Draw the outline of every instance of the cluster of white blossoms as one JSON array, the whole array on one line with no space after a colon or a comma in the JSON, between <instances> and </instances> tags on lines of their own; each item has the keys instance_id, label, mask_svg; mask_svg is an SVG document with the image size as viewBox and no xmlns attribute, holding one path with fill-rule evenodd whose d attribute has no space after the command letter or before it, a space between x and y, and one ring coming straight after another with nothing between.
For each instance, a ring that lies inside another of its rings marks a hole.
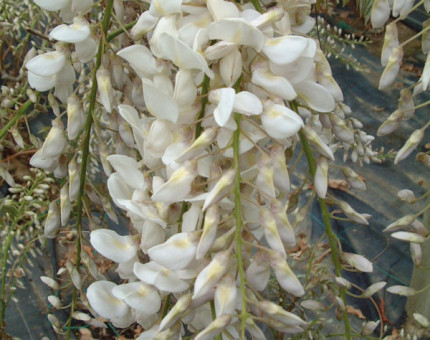
<instances>
[{"instance_id":1,"label":"cluster of white blossoms","mask_svg":"<svg viewBox=\"0 0 430 340\"><path fill-rule=\"evenodd\" d=\"M122 36L118 45L104 55L101 67L96 70L101 117L120 138L112 137L118 151L106 157L103 163L108 179L107 186L113 202L128 215L134 229L132 234L121 236L112 230L100 229L91 231L90 242L96 251L118 264L117 272L127 283L118 284L105 280L93 282L86 293L93 312L109 320L117 327L127 327L136 321L146 329L138 339L180 339L185 332L197 334L195 340L210 339L222 332L237 340L243 328L255 339L266 339L255 320L262 320L278 331L290 334L302 332L308 324L302 318L262 298L259 293L266 288L272 271L281 288L294 297L302 297L306 290L291 269L287 260L287 251L296 245L295 232L286 213L290 191L290 183L285 151L297 144L299 130L318 156L314 181L317 196L326 197L330 161L334 161L334 151L343 148L353 161L368 162L376 157L370 145L373 138L360 131L361 122L345 116L349 110L342 102L342 92L332 76L330 67L317 42L306 36L315 21L309 16L311 1L280 1L262 14L251 4L217 0L152 0L148 10L142 13L130 33L133 43ZM83 122L84 113L74 91L75 75L85 63L91 64L98 46L84 15L91 8L92 1L37 1L46 10L61 10L60 15L69 25L62 24L50 31L49 38L57 41L56 50L35 57L27 62L30 85L41 92L55 87L54 95L67 106L69 141L78 138ZM32 164L54 171L61 166L60 156L68 145L61 122L57 118L42 148L32 159ZM70 201L76 200L77 166L75 156L69 164L69 191L62 189L62 208L70 214ZM353 188L364 189L364 184L355 172L345 166L343 173ZM367 219L339 200L338 205L355 222L367 224ZM122 0L114 1L115 15L123 22L125 14ZM163 315L161 306L168 308L170 300L174 307ZM56 228L50 225L50 237ZM60 176L68 171L56 171Z\"/></svg>"}]
</instances>

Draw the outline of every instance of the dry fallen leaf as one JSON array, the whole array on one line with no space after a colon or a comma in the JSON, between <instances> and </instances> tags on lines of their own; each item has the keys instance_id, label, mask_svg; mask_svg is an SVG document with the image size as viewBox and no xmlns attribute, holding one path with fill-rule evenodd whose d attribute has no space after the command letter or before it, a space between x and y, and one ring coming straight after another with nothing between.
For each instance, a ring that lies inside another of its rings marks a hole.
<instances>
[{"instance_id":1,"label":"dry fallen leaf","mask_svg":"<svg viewBox=\"0 0 430 340\"><path fill-rule=\"evenodd\" d=\"M90 330L86 328L82 328L79 330L80 336L79 340L94 340L94 339Z\"/></svg>"},{"instance_id":2,"label":"dry fallen leaf","mask_svg":"<svg viewBox=\"0 0 430 340\"><path fill-rule=\"evenodd\" d=\"M333 189L337 189L339 190L346 191L349 189L349 185L346 180L336 179L330 179L328 183L328 186Z\"/></svg>"},{"instance_id":3,"label":"dry fallen leaf","mask_svg":"<svg viewBox=\"0 0 430 340\"><path fill-rule=\"evenodd\" d=\"M358 309L352 306L348 305L346 307L348 314L358 317L360 319L365 319L365 317L361 311L361 310Z\"/></svg>"}]
</instances>

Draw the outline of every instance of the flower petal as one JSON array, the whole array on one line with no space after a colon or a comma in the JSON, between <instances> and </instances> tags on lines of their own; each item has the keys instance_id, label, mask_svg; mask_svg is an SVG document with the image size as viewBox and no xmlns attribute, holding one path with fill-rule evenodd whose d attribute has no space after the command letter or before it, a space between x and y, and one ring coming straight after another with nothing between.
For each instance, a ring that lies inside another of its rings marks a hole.
<instances>
[{"instance_id":1,"label":"flower petal","mask_svg":"<svg viewBox=\"0 0 430 340\"><path fill-rule=\"evenodd\" d=\"M148 75L152 75L157 72L157 68L156 61L152 53L145 45L136 44L125 48L117 52L117 55L129 62L131 66L139 77L145 77Z\"/></svg>"},{"instance_id":2,"label":"flower petal","mask_svg":"<svg viewBox=\"0 0 430 340\"><path fill-rule=\"evenodd\" d=\"M52 41L52 39L68 43L76 43L81 42L88 38L90 34L90 28L88 22L84 19L79 17L75 17L73 25L67 25L63 24L56 27L50 32L49 37Z\"/></svg>"},{"instance_id":3,"label":"flower petal","mask_svg":"<svg viewBox=\"0 0 430 340\"><path fill-rule=\"evenodd\" d=\"M217 103L217 106L214 111L214 117L216 122L219 126L224 127L229 119L231 115L233 108L235 97L235 90L232 88L223 88L219 89L211 90L209 94L209 101L213 103Z\"/></svg>"},{"instance_id":4,"label":"flower petal","mask_svg":"<svg viewBox=\"0 0 430 340\"><path fill-rule=\"evenodd\" d=\"M129 235L125 236L118 235L115 231L107 229L99 229L91 232L90 237L90 241L92 246L101 254L105 257L115 262L119 263L128 261L136 255L138 248L138 244L133 237Z\"/></svg>"},{"instance_id":5,"label":"flower petal","mask_svg":"<svg viewBox=\"0 0 430 340\"><path fill-rule=\"evenodd\" d=\"M188 266L195 257L197 246L197 235L192 233L179 233L172 236L166 241L149 249L148 254L152 261L154 261L171 270L183 269Z\"/></svg>"},{"instance_id":6,"label":"flower petal","mask_svg":"<svg viewBox=\"0 0 430 340\"><path fill-rule=\"evenodd\" d=\"M57 51L51 51L53 52L48 52L37 56L29 60L26 64L26 68L31 72L37 75L47 77L57 74L63 67L65 63L66 59L65 55Z\"/></svg>"},{"instance_id":7,"label":"flower petal","mask_svg":"<svg viewBox=\"0 0 430 340\"><path fill-rule=\"evenodd\" d=\"M144 264L137 262L134 265L134 274L142 281L148 284L153 285L159 290L168 292L177 293L184 291L189 288L188 283L180 279L176 273L152 261Z\"/></svg>"},{"instance_id":8,"label":"flower petal","mask_svg":"<svg viewBox=\"0 0 430 340\"><path fill-rule=\"evenodd\" d=\"M208 30L209 39L214 40L222 40L231 42L240 45L249 46L253 48L258 52L260 52L264 44L264 35L261 31L250 24L245 19L239 18L226 18L214 22L209 25Z\"/></svg>"},{"instance_id":9,"label":"flower petal","mask_svg":"<svg viewBox=\"0 0 430 340\"><path fill-rule=\"evenodd\" d=\"M293 111L286 107L282 105L276 104L269 102L264 108L261 118L264 130L266 131L268 135L276 139L283 139L291 137L295 135L300 129L304 125L302 119Z\"/></svg>"}]
</instances>

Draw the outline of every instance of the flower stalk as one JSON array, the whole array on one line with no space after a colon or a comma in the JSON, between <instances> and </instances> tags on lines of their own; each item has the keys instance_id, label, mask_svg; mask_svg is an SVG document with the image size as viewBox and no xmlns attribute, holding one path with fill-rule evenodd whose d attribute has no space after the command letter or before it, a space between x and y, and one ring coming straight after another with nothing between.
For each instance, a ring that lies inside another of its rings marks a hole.
<instances>
[{"instance_id":1,"label":"flower stalk","mask_svg":"<svg viewBox=\"0 0 430 340\"><path fill-rule=\"evenodd\" d=\"M326 233L329 241L331 252L331 257L335 268L335 272L337 276L341 276L341 264L339 258L339 252L337 246L337 238L333 231L330 220L330 215L324 198L318 198L318 202L320 206ZM316 172L316 168L315 159L313 155L309 144L306 138L302 132L299 132L300 139L302 144L302 149L306 156L312 177L314 177ZM343 316L344 323L345 329L345 339L352 339L351 334L351 327L347 311L344 311ZM343 301L346 306L345 289L339 286L339 296ZM292 104L292 108L297 112L297 106Z\"/></svg>"},{"instance_id":2,"label":"flower stalk","mask_svg":"<svg viewBox=\"0 0 430 340\"><path fill-rule=\"evenodd\" d=\"M102 21L102 37L100 40L96 58L95 66L93 72L92 85L89 100L89 112L85 123L84 138L82 146L82 161L80 171L80 181L76 212L77 216L76 227L77 231L75 268L79 272L81 260L82 224L83 200L85 189L86 178L89 155L89 148L91 136L91 130L94 119L97 91L98 87L96 75L98 69L100 68L105 46L104 37L106 37L112 12L113 4L114 0L107 0L105 11ZM74 311L75 311L77 300L77 289L75 286L73 289L72 299L69 317L66 324L66 340L70 339L71 325Z\"/></svg>"}]
</instances>

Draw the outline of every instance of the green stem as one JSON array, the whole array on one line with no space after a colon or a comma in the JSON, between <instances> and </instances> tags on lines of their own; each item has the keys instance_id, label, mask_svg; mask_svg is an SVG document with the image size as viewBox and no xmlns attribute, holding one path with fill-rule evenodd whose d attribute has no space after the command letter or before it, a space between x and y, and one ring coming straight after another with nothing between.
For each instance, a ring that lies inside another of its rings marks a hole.
<instances>
[{"instance_id":1,"label":"green stem","mask_svg":"<svg viewBox=\"0 0 430 340\"><path fill-rule=\"evenodd\" d=\"M23 115L30 109L33 104L32 101L28 100L27 100L16 113L12 118L0 131L0 139L4 137L4 136L7 132Z\"/></svg>"},{"instance_id":2,"label":"green stem","mask_svg":"<svg viewBox=\"0 0 430 340\"><path fill-rule=\"evenodd\" d=\"M263 13L263 10L258 0L251 0L252 3L254 7L258 12Z\"/></svg>"},{"instance_id":3,"label":"green stem","mask_svg":"<svg viewBox=\"0 0 430 340\"><path fill-rule=\"evenodd\" d=\"M118 36L123 33L127 30L131 28L136 24L136 20L128 24L124 25L124 27L119 29L108 35L107 34L106 41L109 42Z\"/></svg>"},{"instance_id":4,"label":"green stem","mask_svg":"<svg viewBox=\"0 0 430 340\"><path fill-rule=\"evenodd\" d=\"M323 218L325 229L329 241L331 252L331 257L335 267L335 271L337 276L341 277L341 264L339 258L339 252L336 245L337 243L337 238L333 231L330 220L330 214L324 199L318 197L318 200ZM315 159L313 155L308 141L302 132L299 132L300 140L301 138L302 148L306 156L313 179L316 171ZM351 327L347 311L344 311L343 316L345 328L345 339L351 340ZM346 301L345 296L346 292L344 288L339 287L339 295L346 307ZM291 106L293 110L297 112L297 107L292 104Z\"/></svg>"},{"instance_id":5,"label":"green stem","mask_svg":"<svg viewBox=\"0 0 430 340\"><path fill-rule=\"evenodd\" d=\"M246 296L245 287L245 275L242 254L242 233L243 225L241 207L241 195L240 188L241 180L239 160L239 148L240 126L240 116L238 113L234 113L234 117L237 127L233 135L233 155L234 167L236 171L236 176L234 186L235 207L234 212L236 227L236 255L238 268L239 272L242 307L240 316L241 322L241 340L245 339L245 324L247 316Z\"/></svg>"},{"instance_id":6,"label":"green stem","mask_svg":"<svg viewBox=\"0 0 430 340\"><path fill-rule=\"evenodd\" d=\"M91 88L89 100L89 112L85 124L85 134L83 142L82 158L80 174L80 184L77 202L77 219L76 226L77 230L76 249L76 258L75 263L76 269L79 273L81 258L82 223L83 204L83 200L89 155L89 148L91 136L91 131L95 112L96 98L98 87L96 74L101 64L105 45L104 37L106 37L111 17L114 0L107 0L105 11L102 21L102 37L101 37L97 53L95 66L93 72L92 86ZM70 313L66 325L66 340L70 340L72 318L77 302L77 288L74 286Z\"/></svg>"}]
</instances>

